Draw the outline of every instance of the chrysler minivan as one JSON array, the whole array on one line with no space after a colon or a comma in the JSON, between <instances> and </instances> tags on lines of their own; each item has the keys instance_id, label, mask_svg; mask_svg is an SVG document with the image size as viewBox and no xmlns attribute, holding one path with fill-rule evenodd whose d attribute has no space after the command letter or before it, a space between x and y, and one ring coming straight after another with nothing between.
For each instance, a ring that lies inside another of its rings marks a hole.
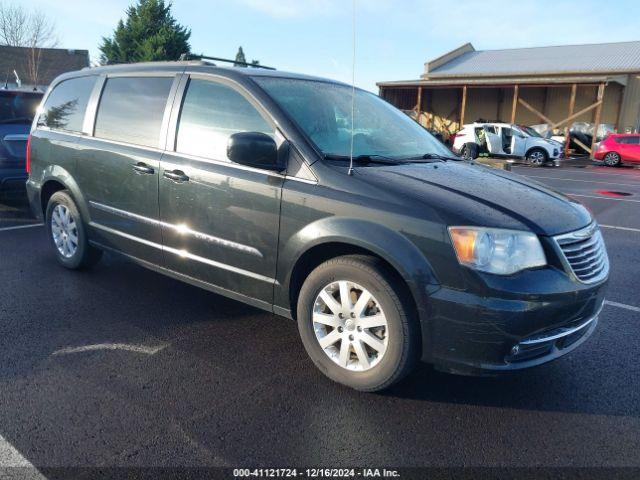
<instances>
[{"instance_id":1,"label":"chrysler minivan","mask_svg":"<svg viewBox=\"0 0 640 480\"><path fill-rule=\"evenodd\" d=\"M300 336L310 358L327 377L362 391L382 390L403 378L420 359L446 371L465 374L497 373L538 365L570 352L586 340L596 328L610 266L599 227L589 211L575 201L514 174L460 160L423 128L374 94L333 81L263 69L222 68L201 60L92 68L63 75L53 82L33 123L28 149L28 193L33 212L45 221L48 240L59 263L70 269L91 267L105 251L116 252L152 270L297 321Z\"/></svg>"}]
</instances>

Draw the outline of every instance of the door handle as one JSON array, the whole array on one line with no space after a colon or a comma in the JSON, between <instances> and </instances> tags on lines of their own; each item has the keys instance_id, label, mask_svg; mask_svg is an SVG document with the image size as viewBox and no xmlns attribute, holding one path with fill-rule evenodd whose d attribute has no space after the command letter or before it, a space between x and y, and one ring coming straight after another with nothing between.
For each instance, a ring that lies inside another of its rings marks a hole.
<instances>
[{"instance_id":1,"label":"door handle","mask_svg":"<svg viewBox=\"0 0 640 480\"><path fill-rule=\"evenodd\" d=\"M166 178L177 183L188 182L190 177L186 175L183 171L179 170L174 170L172 171L165 171L163 175Z\"/></svg>"},{"instance_id":2,"label":"door handle","mask_svg":"<svg viewBox=\"0 0 640 480\"><path fill-rule=\"evenodd\" d=\"M154 169L146 164L142 162L139 162L132 167L135 172L139 174L152 174L154 173Z\"/></svg>"}]
</instances>

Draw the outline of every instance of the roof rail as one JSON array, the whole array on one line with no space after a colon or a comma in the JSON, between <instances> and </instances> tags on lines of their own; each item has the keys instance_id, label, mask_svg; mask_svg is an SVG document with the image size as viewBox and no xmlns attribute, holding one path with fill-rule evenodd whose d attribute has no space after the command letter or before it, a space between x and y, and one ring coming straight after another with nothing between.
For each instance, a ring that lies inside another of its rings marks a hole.
<instances>
[{"instance_id":1,"label":"roof rail","mask_svg":"<svg viewBox=\"0 0 640 480\"><path fill-rule=\"evenodd\" d=\"M276 70L275 68L259 64L249 63L233 60L203 55L197 55L186 53L182 53L179 59L180 61L197 60L211 60L219 62L231 63L235 65L246 67L260 68L270 70Z\"/></svg>"}]
</instances>

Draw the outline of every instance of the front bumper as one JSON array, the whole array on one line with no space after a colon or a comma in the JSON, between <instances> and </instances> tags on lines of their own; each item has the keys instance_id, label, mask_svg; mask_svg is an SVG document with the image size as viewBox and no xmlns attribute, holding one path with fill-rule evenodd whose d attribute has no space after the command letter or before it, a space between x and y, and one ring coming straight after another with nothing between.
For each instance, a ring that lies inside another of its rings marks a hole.
<instances>
[{"instance_id":1,"label":"front bumper","mask_svg":"<svg viewBox=\"0 0 640 480\"><path fill-rule=\"evenodd\" d=\"M478 375L523 369L548 362L570 352L584 342L594 331L603 305L606 286L606 280L594 285L579 284L572 280L563 272L552 267L520 273L516 278L499 280L504 290L499 293L495 287L479 293L443 288L429 295L428 320L423 322L423 360L433 364L436 368L454 373Z\"/></svg>"}]
</instances>

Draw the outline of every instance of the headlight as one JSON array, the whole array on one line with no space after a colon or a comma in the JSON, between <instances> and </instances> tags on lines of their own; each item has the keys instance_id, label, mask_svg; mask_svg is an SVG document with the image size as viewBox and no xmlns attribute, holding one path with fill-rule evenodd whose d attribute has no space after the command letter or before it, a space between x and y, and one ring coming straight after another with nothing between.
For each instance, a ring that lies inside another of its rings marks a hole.
<instances>
[{"instance_id":1,"label":"headlight","mask_svg":"<svg viewBox=\"0 0 640 480\"><path fill-rule=\"evenodd\" d=\"M477 227L449 227L449 233L458 259L461 264L477 270L500 275L509 275L522 270L546 265L546 258L539 240L535 234L528 232Z\"/></svg>"}]
</instances>

